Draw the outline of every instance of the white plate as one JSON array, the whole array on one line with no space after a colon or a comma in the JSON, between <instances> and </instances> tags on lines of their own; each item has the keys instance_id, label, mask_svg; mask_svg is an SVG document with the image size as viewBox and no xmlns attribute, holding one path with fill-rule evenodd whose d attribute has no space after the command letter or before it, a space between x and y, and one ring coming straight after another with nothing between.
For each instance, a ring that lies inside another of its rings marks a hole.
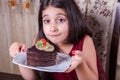
<instances>
[{"instance_id":1,"label":"white plate","mask_svg":"<svg viewBox=\"0 0 120 80\"><path fill-rule=\"evenodd\" d=\"M26 65L26 53L21 53L17 54L13 59L12 62L15 64L25 67L37 70L41 71L52 72L65 72L68 67L70 66L71 60L69 55L61 53L57 53L56 64L52 66L44 67L36 66L38 67L30 66Z\"/></svg>"}]
</instances>

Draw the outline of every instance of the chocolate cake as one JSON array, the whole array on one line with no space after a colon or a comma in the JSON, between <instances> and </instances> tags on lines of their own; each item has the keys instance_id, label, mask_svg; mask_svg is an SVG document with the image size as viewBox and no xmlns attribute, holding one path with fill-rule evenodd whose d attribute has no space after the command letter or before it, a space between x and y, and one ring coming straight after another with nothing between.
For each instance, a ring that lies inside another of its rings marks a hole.
<instances>
[{"instance_id":1,"label":"chocolate cake","mask_svg":"<svg viewBox=\"0 0 120 80\"><path fill-rule=\"evenodd\" d=\"M47 48L41 49L38 45L40 44L41 47L41 43L37 43L36 45L31 47L32 48L28 48L27 53L27 65L32 66L42 66L42 67L55 65L56 61L55 62L57 53L53 47L54 46L50 47L51 45L48 43L47 44ZM42 43L42 48L43 46L43 41ZM50 46L48 46L49 44ZM44 47L46 47L45 45Z\"/></svg>"}]
</instances>

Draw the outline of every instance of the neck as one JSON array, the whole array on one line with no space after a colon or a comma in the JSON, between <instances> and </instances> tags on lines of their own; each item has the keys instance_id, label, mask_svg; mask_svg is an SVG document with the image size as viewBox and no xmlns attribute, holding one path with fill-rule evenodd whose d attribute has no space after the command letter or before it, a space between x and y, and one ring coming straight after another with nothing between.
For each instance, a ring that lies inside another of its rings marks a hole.
<instances>
[{"instance_id":1,"label":"neck","mask_svg":"<svg viewBox=\"0 0 120 80\"><path fill-rule=\"evenodd\" d=\"M73 44L59 44L57 45L60 49L60 52L64 53L69 54L73 46Z\"/></svg>"}]
</instances>

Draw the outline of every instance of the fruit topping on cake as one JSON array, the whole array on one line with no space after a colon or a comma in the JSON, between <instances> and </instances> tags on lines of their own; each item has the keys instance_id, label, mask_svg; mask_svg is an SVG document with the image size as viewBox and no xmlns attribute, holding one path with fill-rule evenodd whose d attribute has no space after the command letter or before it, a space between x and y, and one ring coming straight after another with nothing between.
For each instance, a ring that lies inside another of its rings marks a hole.
<instances>
[{"instance_id":1,"label":"fruit topping on cake","mask_svg":"<svg viewBox=\"0 0 120 80\"><path fill-rule=\"evenodd\" d=\"M40 50L48 51L52 52L50 51L54 51L54 49L55 49L53 45L49 43L44 39L43 38L38 41L37 42L35 45L36 48Z\"/></svg>"}]
</instances>

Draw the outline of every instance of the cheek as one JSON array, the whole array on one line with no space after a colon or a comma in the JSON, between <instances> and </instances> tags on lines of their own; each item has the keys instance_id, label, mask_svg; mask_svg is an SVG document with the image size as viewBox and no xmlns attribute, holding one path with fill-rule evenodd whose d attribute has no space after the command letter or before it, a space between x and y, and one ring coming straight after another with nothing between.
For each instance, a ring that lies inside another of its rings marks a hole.
<instances>
[{"instance_id":1,"label":"cheek","mask_svg":"<svg viewBox=\"0 0 120 80\"><path fill-rule=\"evenodd\" d=\"M64 27L61 31L62 35L67 38L69 33L69 31L68 27Z\"/></svg>"},{"instance_id":2,"label":"cheek","mask_svg":"<svg viewBox=\"0 0 120 80\"><path fill-rule=\"evenodd\" d=\"M47 27L43 27L43 31L45 35L47 34L48 30L48 28Z\"/></svg>"},{"instance_id":3,"label":"cheek","mask_svg":"<svg viewBox=\"0 0 120 80\"><path fill-rule=\"evenodd\" d=\"M64 26L62 30L63 32L63 34L64 32L66 36L67 35L69 31L69 29L67 25L65 26Z\"/></svg>"},{"instance_id":4,"label":"cheek","mask_svg":"<svg viewBox=\"0 0 120 80\"><path fill-rule=\"evenodd\" d=\"M69 33L67 29L64 33L63 31L64 34L62 35L66 38L67 38Z\"/></svg>"},{"instance_id":5,"label":"cheek","mask_svg":"<svg viewBox=\"0 0 120 80\"><path fill-rule=\"evenodd\" d=\"M43 28L43 32L45 36L47 36L47 32L46 34L47 31L44 29Z\"/></svg>"}]
</instances>

